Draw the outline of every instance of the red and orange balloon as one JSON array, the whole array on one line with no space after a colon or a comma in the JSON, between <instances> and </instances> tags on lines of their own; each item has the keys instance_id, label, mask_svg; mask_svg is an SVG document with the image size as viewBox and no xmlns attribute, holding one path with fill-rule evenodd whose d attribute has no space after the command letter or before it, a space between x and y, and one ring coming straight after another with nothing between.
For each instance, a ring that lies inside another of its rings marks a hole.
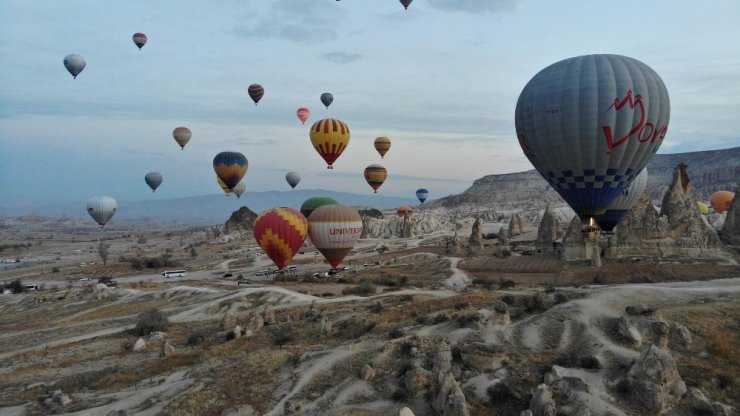
<instances>
[{"instance_id":1,"label":"red and orange balloon","mask_svg":"<svg viewBox=\"0 0 740 416\"><path fill-rule=\"evenodd\" d=\"M275 207L262 212L255 221L254 228L254 237L262 249L280 270L289 264L294 256L302 246L308 234L308 224L306 218L298 211L292 208L284 207Z\"/></svg>"}]
</instances>

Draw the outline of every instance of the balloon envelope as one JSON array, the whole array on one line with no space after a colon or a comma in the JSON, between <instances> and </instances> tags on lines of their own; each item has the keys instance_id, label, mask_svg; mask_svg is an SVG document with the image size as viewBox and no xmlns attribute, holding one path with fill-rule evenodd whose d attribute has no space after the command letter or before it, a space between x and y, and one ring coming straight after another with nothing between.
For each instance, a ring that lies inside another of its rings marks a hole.
<instances>
[{"instance_id":1,"label":"balloon envelope","mask_svg":"<svg viewBox=\"0 0 740 416\"><path fill-rule=\"evenodd\" d=\"M729 209L729 207L735 195L733 192L725 191L720 191L713 193L710 197L710 203L715 211L716 212L721 214L722 213Z\"/></svg>"},{"instance_id":2,"label":"balloon envelope","mask_svg":"<svg viewBox=\"0 0 740 416\"><path fill-rule=\"evenodd\" d=\"M231 188L230 190L223 181L217 176L216 175L217 182L220 188L221 188L225 195L227 197L231 196L232 192L233 192Z\"/></svg>"},{"instance_id":3,"label":"balloon envelope","mask_svg":"<svg viewBox=\"0 0 740 416\"><path fill-rule=\"evenodd\" d=\"M709 207L706 203L699 201L697 201L697 208L698 212L702 215L707 215L709 212Z\"/></svg>"},{"instance_id":4,"label":"balloon envelope","mask_svg":"<svg viewBox=\"0 0 740 416\"><path fill-rule=\"evenodd\" d=\"M158 172L150 172L145 175L145 181L150 188L151 188L153 193L156 189L157 189L162 182L163 180L163 176Z\"/></svg>"},{"instance_id":5,"label":"balloon envelope","mask_svg":"<svg viewBox=\"0 0 740 416\"><path fill-rule=\"evenodd\" d=\"M90 216L102 227L110 220L117 210L117 204L116 200L108 196L95 196L88 201L86 209Z\"/></svg>"},{"instance_id":6,"label":"balloon envelope","mask_svg":"<svg viewBox=\"0 0 740 416\"><path fill-rule=\"evenodd\" d=\"M391 146L391 140L387 137L377 137L374 142L374 146L376 150L381 156L381 158L384 158L384 155L387 153Z\"/></svg>"},{"instance_id":7,"label":"balloon envelope","mask_svg":"<svg viewBox=\"0 0 740 416\"><path fill-rule=\"evenodd\" d=\"M293 189L297 186L301 179L300 173L293 171L290 172L285 175L285 178L287 182Z\"/></svg>"},{"instance_id":8,"label":"balloon envelope","mask_svg":"<svg viewBox=\"0 0 740 416\"><path fill-rule=\"evenodd\" d=\"M313 124L310 130L310 139L315 149L328 164L327 168L332 169L333 164L346 148L350 139L350 131L347 125L343 122L336 119L328 118L317 121Z\"/></svg>"},{"instance_id":9,"label":"balloon envelope","mask_svg":"<svg viewBox=\"0 0 740 416\"><path fill-rule=\"evenodd\" d=\"M571 58L558 62L542 70L529 81L520 94L515 110L515 126L520 145L528 159L548 182L584 220L603 213L645 166L661 144L667 132L670 110L668 92L658 74L645 64L632 58L616 55L589 55Z\"/></svg>"},{"instance_id":10,"label":"balloon envelope","mask_svg":"<svg viewBox=\"0 0 740 416\"><path fill-rule=\"evenodd\" d=\"M322 206L327 205L335 205L339 203L332 198L326 197L312 197L303 202L300 211L307 219L315 209Z\"/></svg>"},{"instance_id":11,"label":"balloon envelope","mask_svg":"<svg viewBox=\"0 0 740 416\"><path fill-rule=\"evenodd\" d=\"M597 215L593 217L601 229L610 233L619 222L637 202L644 193L648 182L648 173L647 168L644 168L625 189L607 208L604 214Z\"/></svg>"},{"instance_id":12,"label":"balloon envelope","mask_svg":"<svg viewBox=\"0 0 740 416\"><path fill-rule=\"evenodd\" d=\"M136 32L132 37L133 41L139 49L140 50L147 42L147 37L144 33Z\"/></svg>"},{"instance_id":13,"label":"balloon envelope","mask_svg":"<svg viewBox=\"0 0 740 416\"><path fill-rule=\"evenodd\" d=\"M423 204L427 199L429 195L429 191L427 189L421 188L416 191L416 196L419 201Z\"/></svg>"},{"instance_id":14,"label":"balloon envelope","mask_svg":"<svg viewBox=\"0 0 740 416\"><path fill-rule=\"evenodd\" d=\"M242 180L234 187L233 191L237 198L241 198L239 197L246 191L246 187Z\"/></svg>"},{"instance_id":15,"label":"balloon envelope","mask_svg":"<svg viewBox=\"0 0 740 416\"><path fill-rule=\"evenodd\" d=\"M183 150L185 146L191 138L192 134L189 128L180 126L174 129L172 134L174 139L181 147Z\"/></svg>"},{"instance_id":16,"label":"balloon envelope","mask_svg":"<svg viewBox=\"0 0 740 416\"><path fill-rule=\"evenodd\" d=\"M412 1L413 0L399 0L400 2L400 3L405 7L403 8L407 10L408 7Z\"/></svg>"},{"instance_id":17,"label":"balloon envelope","mask_svg":"<svg viewBox=\"0 0 740 416\"><path fill-rule=\"evenodd\" d=\"M264 94L264 89L261 85L257 84L251 84L248 88L248 93L251 99L254 101L255 105L260 101Z\"/></svg>"},{"instance_id":18,"label":"balloon envelope","mask_svg":"<svg viewBox=\"0 0 740 416\"><path fill-rule=\"evenodd\" d=\"M397 208L397 215L400 217L406 218L410 218L412 216L413 212L413 207L409 205L403 205Z\"/></svg>"},{"instance_id":19,"label":"balloon envelope","mask_svg":"<svg viewBox=\"0 0 740 416\"><path fill-rule=\"evenodd\" d=\"M361 235L363 227L362 220L358 212L354 209L344 205L336 204L332 205L325 205L315 209L311 214L308 220L309 228L309 236L316 249L321 252L332 267L336 268L353 247Z\"/></svg>"},{"instance_id":20,"label":"balloon envelope","mask_svg":"<svg viewBox=\"0 0 740 416\"><path fill-rule=\"evenodd\" d=\"M244 177L248 169L248 162L246 157L242 154L238 152L226 151L216 155L213 160L213 168L217 175L230 191L232 190Z\"/></svg>"},{"instance_id":21,"label":"balloon envelope","mask_svg":"<svg viewBox=\"0 0 740 416\"><path fill-rule=\"evenodd\" d=\"M373 164L368 166L364 171L364 176L368 184L374 189L374 193L377 193L377 189L383 184L387 177L387 170L382 166L377 164Z\"/></svg>"},{"instance_id":22,"label":"balloon envelope","mask_svg":"<svg viewBox=\"0 0 740 416\"><path fill-rule=\"evenodd\" d=\"M261 213L255 221L253 230L255 239L263 250L280 270L288 265L305 240L308 232L308 223L304 216L296 210L287 207L269 209Z\"/></svg>"},{"instance_id":23,"label":"balloon envelope","mask_svg":"<svg viewBox=\"0 0 740 416\"><path fill-rule=\"evenodd\" d=\"M63 61L64 66L73 77L75 80L77 75L83 71L86 65L86 63L83 57L79 55L75 54L70 54L65 57Z\"/></svg>"},{"instance_id":24,"label":"balloon envelope","mask_svg":"<svg viewBox=\"0 0 740 416\"><path fill-rule=\"evenodd\" d=\"M323 104L328 108L331 104L333 101L333 95L330 93L326 92L321 94L320 99Z\"/></svg>"},{"instance_id":25,"label":"balloon envelope","mask_svg":"<svg viewBox=\"0 0 740 416\"><path fill-rule=\"evenodd\" d=\"M310 110L307 108L303 108L303 107L298 109L296 113L298 118L301 122L303 125L307 121L310 116Z\"/></svg>"}]
</instances>

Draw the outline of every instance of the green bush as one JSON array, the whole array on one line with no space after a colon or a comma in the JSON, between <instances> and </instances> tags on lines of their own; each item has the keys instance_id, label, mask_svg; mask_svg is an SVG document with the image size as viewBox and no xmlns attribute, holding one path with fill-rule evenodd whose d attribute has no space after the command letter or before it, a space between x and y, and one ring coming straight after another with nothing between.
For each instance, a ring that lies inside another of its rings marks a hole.
<instances>
[{"instance_id":1,"label":"green bush","mask_svg":"<svg viewBox=\"0 0 740 416\"><path fill-rule=\"evenodd\" d=\"M169 326L168 318L162 312L157 309L151 309L139 314L136 325L133 331L136 335L144 336L157 331L165 332Z\"/></svg>"}]
</instances>

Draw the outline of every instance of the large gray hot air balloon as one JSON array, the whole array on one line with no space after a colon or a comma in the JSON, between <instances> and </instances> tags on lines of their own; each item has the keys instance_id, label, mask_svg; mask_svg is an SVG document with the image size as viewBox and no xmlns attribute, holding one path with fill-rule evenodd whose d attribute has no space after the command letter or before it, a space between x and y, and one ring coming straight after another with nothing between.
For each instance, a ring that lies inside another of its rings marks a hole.
<instances>
[{"instance_id":1,"label":"large gray hot air balloon","mask_svg":"<svg viewBox=\"0 0 740 416\"><path fill-rule=\"evenodd\" d=\"M84 70L86 63L82 56L75 54L70 54L65 57L63 61L65 68L72 74L74 79L76 79L76 76Z\"/></svg>"},{"instance_id":2,"label":"large gray hot air balloon","mask_svg":"<svg viewBox=\"0 0 740 416\"><path fill-rule=\"evenodd\" d=\"M658 74L645 64L632 58L616 55L588 55L563 60L543 69L530 80L521 93L516 106L515 117L516 132L523 151L533 165L584 221L597 215L604 214L606 210L645 166L661 144L667 132L670 110L668 92Z\"/></svg>"},{"instance_id":3,"label":"large gray hot air balloon","mask_svg":"<svg viewBox=\"0 0 740 416\"><path fill-rule=\"evenodd\" d=\"M145 175L145 181L147 184L152 190L153 193L163 181L163 176L158 172L150 172Z\"/></svg>"},{"instance_id":4,"label":"large gray hot air balloon","mask_svg":"<svg viewBox=\"0 0 740 416\"><path fill-rule=\"evenodd\" d=\"M112 197L106 196L94 196L87 203L87 211L92 218L102 227L110 220L117 210L117 202Z\"/></svg>"},{"instance_id":5,"label":"large gray hot air balloon","mask_svg":"<svg viewBox=\"0 0 740 416\"><path fill-rule=\"evenodd\" d=\"M594 216L594 219L602 230L610 232L616 227L619 222L637 202L644 193L647 185L648 177L648 173L647 168L644 168L625 189L607 208L604 214Z\"/></svg>"},{"instance_id":6,"label":"large gray hot air balloon","mask_svg":"<svg viewBox=\"0 0 740 416\"><path fill-rule=\"evenodd\" d=\"M293 171L290 172L285 175L285 178L288 183L294 190L296 186L297 186L301 179L300 173Z\"/></svg>"}]
</instances>

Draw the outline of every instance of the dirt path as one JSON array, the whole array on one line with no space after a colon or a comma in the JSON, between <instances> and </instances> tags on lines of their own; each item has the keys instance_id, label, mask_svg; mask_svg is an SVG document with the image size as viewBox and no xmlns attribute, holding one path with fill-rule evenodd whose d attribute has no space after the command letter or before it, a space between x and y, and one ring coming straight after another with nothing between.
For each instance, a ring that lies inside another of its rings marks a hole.
<instances>
[{"instance_id":1,"label":"dirt path","mask_svg":"<svg viewBox=\"0 0 740 416\"><path fill-rule=\"evenodd\" d=\"M469 287L472 283L472 280L467 274L457 267L462 259L457 257L446 257L450 262L450 270L452 271L452 275L444 281L443 285L447 288L451 290L458 291L463 291Z\"/></svg>"}]
</instances>

